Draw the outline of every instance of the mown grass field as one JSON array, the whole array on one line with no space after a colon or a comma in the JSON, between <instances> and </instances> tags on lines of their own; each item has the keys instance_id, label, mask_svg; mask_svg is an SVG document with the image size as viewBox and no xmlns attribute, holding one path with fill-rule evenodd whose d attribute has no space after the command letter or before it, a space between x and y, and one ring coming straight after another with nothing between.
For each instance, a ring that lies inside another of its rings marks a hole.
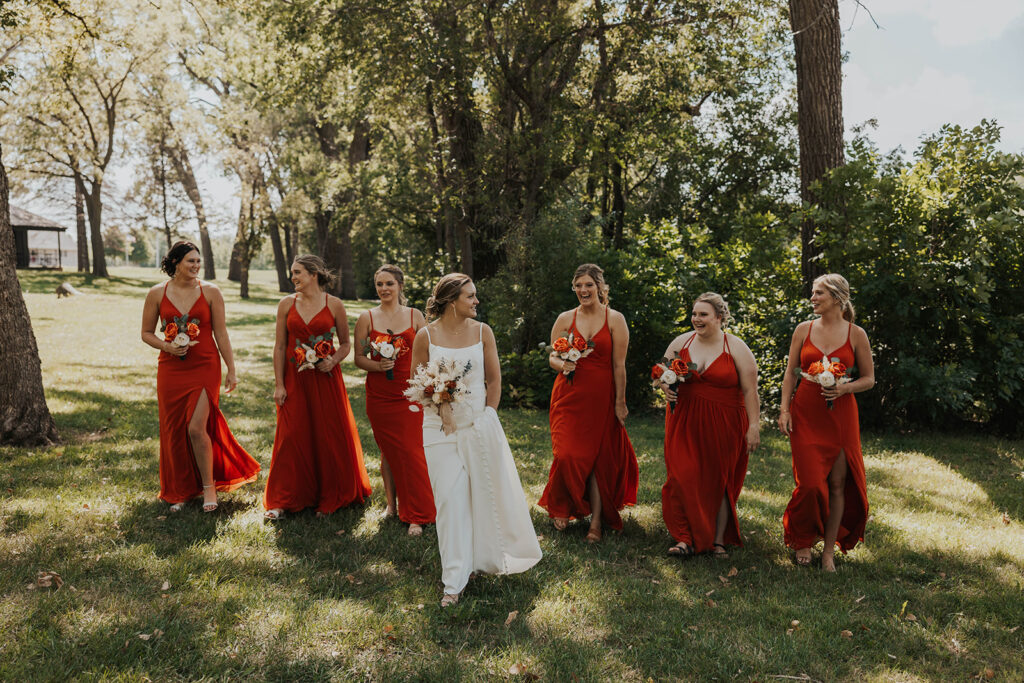
<instances>
[{"instance_id":1,"label":"mown grass field","mask_svg":"<svg viewBox=\"0 0 1024 683\"><path fill-rule=\"evenodd\" d=\"M378 455L363 409L362 373L349 362L344 366L374 487L373 501L318 521L310 512L272 524L262 521L261 483L223 496L219 512L204 516L196 504L175 516L158 499L155 353L138 339L144 288L160 279L154 270L120 269L107 281L71 274L20 273L41 354L48 401L64 442L50 449L0 448L0 679L5 680L581 680L867 680L871 681L1024 680L1024 442L924 434L864 436L871 514L865 543L841 560L835 576L795 566L782 543L781 516L792 487L788 445L766 428L763 448L753 456L738 510L747 545L726 561L700 557L685 564L664 555L670 541L661 523L662 431L658 415L633 415L628 425L642 468L639 504L627 513L625 529L595 546L585 544L583 524L557 535L536 506L532 516L546 557L533 571L512 577L482 577L472 582L458 607L440 610L439 558L432 526L421 538L408 538L401 523L383 520ZM269 273L258 274L253 298L240 302L235 285L222 281L241 385L220 404L238 439L267 469L274 432L271 355L275 294ZM542 411L504 410L502 415L530 502L540 498L550 461L547 415ZM85 294L58 302L52 288L67 279ZM39 572L57 572L63 585L39 586ZM368 303L350 302L352 320Z\"/></svg>"}]
</instances>

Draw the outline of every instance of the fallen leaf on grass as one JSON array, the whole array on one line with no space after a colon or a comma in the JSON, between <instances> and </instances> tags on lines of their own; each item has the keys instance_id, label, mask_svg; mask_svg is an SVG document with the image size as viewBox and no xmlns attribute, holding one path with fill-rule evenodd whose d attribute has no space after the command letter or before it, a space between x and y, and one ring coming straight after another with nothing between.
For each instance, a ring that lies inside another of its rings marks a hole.
<instances>
[{"instance_id":1,"label":"fallen leaf on grass","mask_svg":"<svg viewBox=\"0 0 1024 683\"><path fill-rule=\"evenodd\" d=\"M517 609L513 611L509 612L504 624L507 627L516 619L519 613Z\"/></svg>"},{"instance_id":2,"label":"fallen leaf on grass","mask_svg":"<svg viewBox=\"0 0 1024 683\"><path fill-rule=\"evenodd\" d=\"M866 595L862 595L862 596L856 599L855 602L855 603L859 604L860 603L867 597Z\"/></svg>"},{"instance_id":3,"label":"fallen leaf on grass","mask_svg":"<svg viewBox=\"0 0 1024 683\"><path fill-rule=\"evenodd\" d=\"M661 584L661 581L656 579L651 579L651 583L654 584Z\"/></svg>"},{"instance_id":4,"label":"fallen leaf on grass","mask_svg":"<svg viewBox=\"0 0 1024 683\"><path fill-rule=\"evenodd\" d=\"M728 579L724 576L719 575L718 578L723 585L727 585L730 583Z\"/></svg>"},{"instance_id":5,"label":"fallen leaf on grass","mask_svg":"<svg viewBox=\"0 0 1024 683\"><path fill-rule=\"evenodd\" d=\"M738 575L738 570L734 565L733 568L732 566L727 574L728 577L734 577Z\"/></svg>"},{"instance_id":6,"label":"fallen leaf on grass","mask_svg":"<svg viewBox=\"0 0 1024 683\"><path fill-rule=\"evenodd\" d=\"M137 637L142 640L147 641L153 638L160 638L163 634L162 630L156 629L151 633L139 633Z\"/></svg>"},{"instance_id":7,"label":"fallen leaf on grass","mask_svg":"<svg viewBox=\"0 0 1024 683\"><path fill-rule=\"evenodd\" d=\"M87 503L83 503L82 508L87 510L90 509L90 505Z\"/></svg>"},{"instance_id":8,"label":"fallen leaf on grass","mask_svg":"<svg viewBox=\"0 0 1024 683\"><path fill-rule=\"evenodd\" d=\"M33 590L37 588L49 588L54 587L59 590L63 585L64 581L58 573L50 571L38 571L36 580L28 585L28 590Z\"/></svg>"},{"instance_id":9,"label":"fallen leaf on grass","mask_svg":"<svg viewBox=\"0 0 1024 683\"><path fill-rule=\"evenodd\" d=\"M170 589L171 585L168 581L164 581L161 587L161 591L167 591Z\"/></svg>"},{"instance_id":10,"label":"fallen leaf on grass","mask_svg":"<svg viewBox=\"0 0 1024 683\"><path fill-rule=\"evenodd\" d=\"M355 576L352 574L346 574L345 578L350 584L355 582Z\"/></svg>"},{"instance_id":11,"label":"fallen leaf on grass","mask_svg":"<svg viewBox=\"0 0 1024 683\"><path fill-rule=\"evenodd\" d=\"M915 622L917 621L917 617L912 613L907 613L905 617L906 620L910 622Z\"/></svg>"},{"instance_id":12,"label":"fallen leaf on grass","mask_svg":"<svg viewBox=\"0 0 1024 683\"><path fill-rule=\"evenodd\" d=\"M538 542L542 541L544 539L544 535L542 534L538 534L537 537Z\"/></svg>"},{"instance_id":13,"label":"fallen leaf on grass","mask_svg":"<svg viewBox=\"0 0 1024 683\"><path fill-rule=\"evenodd\" d=\"M790 625L792 628L796 628L800 626L800 621L795 619L791 621Z\"/></svg>"},{"instance_id":14,"label":"fallen leaf on grass","mask_svg":"<svg viewBox=\"0 0 1024 683\"><path fill-rule=\"evenodd\" d=\"M394 626L390 624L388 624L384 626L384 633L386 634L390 633L394 631Z\"/></svg>"},{"instance_id":15,"label":"fallen leaf on grass","mask_svg":"<svg viewBox=\"0 0 1024 683\"><path fill-rule=\"evenodd\" d=\"M706 592L706 597L710 597L715 591L714 589L711 590Z\"/></svg>"},{"instance_id":16,"label":"fallen leaf on grass","mask_svg":"<svg viewBox=\"0 0 1024 683\"><path fill-rule=\"evenodd\" d=\"M346 533L344 529L340 529L334 533L338 536L344 535Z\"/></svg>"},{"instance_id":17,"label":"fallen leaf on grass","mask_svg":"<svg viewBox=\"0 0 1024 683\"><path fill-rule=\"evenodd\" d=\"M423 603L419 603L418 605L417 603L417 609L419 610L423 610L425 606Z\"/></svg>"},{"instance_id":18,"label":"fallen leaf on grass","mask_svg":"<svg viewBox=\"0 0 1024 683\"><path fill-rule=\"evenodd\" d=\"M1002 520L1004 524L1005 525L1009 525L1011 521L1011 519L1008 513L1004 512L1002 515Z\"/></svg>"},{"instance_id":19,"label":"fallen leaf on grass","mask_svg":"<svg viewBox=\"0 0 1024 683\"><path fill-rule=\"evenodd\" d=\"M717 603L713 600L709 599L707 600L706 600L704 604L708 607L713 607L711 608L717 607Z\"/></svg>"},{"instance_id":20,"label":"fallen leaf on grass","mask_svg":"<svg viewBox=\"0 0 1024 683\"><path fill-rule=\"evenodd\" d=\"M853 635L852 631L846 630L845 629L840 632L840 636L845 639L852 639Z\"/></svg>"},{"instance_id":21,"label":"fallen leaf on grass","mask_svg":"<svg viewBox=\"0 0 1024 683\"><path fill-rule=\"evenodd\" d=\"M939 572L939 576L941 579L945 579L947 578L947 574L944 572Z\"/></svg>"},{"instance_id":22,"label":"fallen leaf on grass","mask_svg":"<svg viewBox=\"0 0 1024 683\"><path fill-rule=\"evenodd\" d=\"M163 521L167 519L166 515L159 515L161 516L157 516L156 519L158 521Z\"/></svg>"}]
</instances>

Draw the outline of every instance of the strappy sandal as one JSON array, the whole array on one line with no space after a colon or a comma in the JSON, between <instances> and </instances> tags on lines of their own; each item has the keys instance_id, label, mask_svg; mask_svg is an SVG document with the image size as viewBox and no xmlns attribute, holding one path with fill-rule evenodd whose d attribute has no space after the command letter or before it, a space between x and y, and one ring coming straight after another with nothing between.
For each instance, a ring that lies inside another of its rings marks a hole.
<instances>
[{"instance_id":1,"label":"strappy sandal","mask_svg":"<svg viewBox=\"0 0 1024 683\"><path fill-rule=\"evenodd\" d=\"M569 522L568 518L559 518L553 518L552 524L556 531L564 531L568 526Z\"/></svg>"},{"instance_id":2,"label":"strappy sandal","mask_svg":"<svg viewBox=\"0 0 1024 683\"><path fill-rule=\"evenodd\" d=\"M684 542L680 542L669 548L666 555L683 560L687 560L693 557L694 553L693 547Z\"/></svg>"},{"instance_id":3,"label":"strappy sandal","mask_svg":"<svg viewBox=\"0 0 1024 683\"><path fill-rule=\"evenodd\" d=\"M445 608L457 604L459 601L461 594L444 594L440 602L440 608Z\"/></svg>"},{"instance_id":4,"label":"strappy sandal","mask_svg":"<svg viewBox=\"0 0 1024 683\"><path fill-rule=\"evenodd\" d=\"M812 553L811 548L803 548L797 550L794 555L794 561L796 565L805 567L810 565L812 561ZM800 553L804 550L807 550L807 555L802 557Z\"/></svg>"},{"instance_id":5,"label":"strappy sandal","mask_svg":"<svg viewBox=\"0 0 1024 683\"><path fill-rule=\"evenodd\" d=\"M725 545L718 543L713 544L712 556L717 559L728 559L729 554Z\"/></svg>"},{"instance_id":6,"label":"strappy sandal","mask_svg":"<svg viewBox=\"0 0 1024 683\"><path fill-rule=\"evenodd\" d=\"M264 515L264 519L272 521L278 520L284 517L285 513L283 509L279 508L275 508L266 511Z\"/></svg>"},{"instance_id":7,"label":"strappy sandal","mask_svg":"<svg viewBox=\"0 0 1024 683\"><path fill-rule=\"evenodd\" d=\"M181 502L170 505L169 512L174 513L178 513L183 510L185 506L185 502Z\"/></svg>"},{"instance_id":8,"label":"strappy sandal","mask_svg":"<svg viewBox=\"0 0 1024 683\"><path fill-rule=\"evenodd\" d=\"M423 531L423 527L419 524L411 523L408 529L408 536L418 537L422 535Z\"/></svg>"},{"instance_id":9,"label":"strappy sandal","mask_svg":"<svg viewBox=\"0 0 1024 683\"><path fill-rule=\"evenodd\" d=\"M215 500L211 502L204 502L202 508L204 513L210 513L215 511L218 507L218 502ZM215 488L215 484L209 485L203 485L203 490L211 488Z\"/></svg>"},{"instance_id":10,"label":"strappy sandal","mask_svg":"<svg viewBox=\"0 0 1024 683\"><path fill-rule=\"evenodd\" d=\"M602 531L600 527L596 528L591 527L585 537L585 540L589 543L596 543L602 541Z\"/></svg>"}]
</instances>

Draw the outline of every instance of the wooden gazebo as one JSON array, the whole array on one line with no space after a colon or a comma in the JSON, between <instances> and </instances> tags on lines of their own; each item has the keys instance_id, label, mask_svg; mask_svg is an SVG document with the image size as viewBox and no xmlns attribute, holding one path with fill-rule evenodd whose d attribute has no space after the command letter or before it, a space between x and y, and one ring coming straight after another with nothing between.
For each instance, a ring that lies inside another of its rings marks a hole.
<instances>
[{"instance_id":1,"label":"wooden gazebo","mask_svg":"<svg viewBox=\"0 0 1024 683\"><path fill-rule=\"evenodd\" d=\"M23 269L44 269L63 270L63 265L60 243L61 233L66 232L66 228L53 221L28 211L12 205L10 209L10 217L15 239L16 253L16 268ZM56 239L56 249L46 247L38 248L30 245L30 233L55 233Z\"/></svg>"}]
</instances>

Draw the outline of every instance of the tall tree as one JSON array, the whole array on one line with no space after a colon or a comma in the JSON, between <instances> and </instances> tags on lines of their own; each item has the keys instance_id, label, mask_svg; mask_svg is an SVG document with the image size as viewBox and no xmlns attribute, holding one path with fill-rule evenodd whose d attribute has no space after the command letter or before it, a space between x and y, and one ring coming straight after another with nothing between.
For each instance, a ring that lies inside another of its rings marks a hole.
<instances>
[{"instance_id":1,"label":"tall tree","mask_svg":"<svg viewBox=\"0 0 1024 683\"><path fill-rule=\"evenodd\" d=\"M57 441L57 431L45 400L38 349L16 271L14 236L10 221L7 174L0 157L0 329L5 330L0 336L0 384L4 389L0 394L0 444L23 446L46 445Z\"/></svg>"},{"instance_id":2,"label":"tall tree","mask_svg":"<svg viewBox=\"0 0 1024 683\"><path fill-rule=\"evenodd\" d=\"M819 202L812 187L830 171L844 164L842 99L841 34L838 0L789 0L790 21L794 38L797 79L798 119L801 200L808 205ZM805 289L809 292L811 282L820 273L818 262L820 251L816 243L816 225L806 214L801 223L801 268Z\"/></svg>"}]
</instances>

